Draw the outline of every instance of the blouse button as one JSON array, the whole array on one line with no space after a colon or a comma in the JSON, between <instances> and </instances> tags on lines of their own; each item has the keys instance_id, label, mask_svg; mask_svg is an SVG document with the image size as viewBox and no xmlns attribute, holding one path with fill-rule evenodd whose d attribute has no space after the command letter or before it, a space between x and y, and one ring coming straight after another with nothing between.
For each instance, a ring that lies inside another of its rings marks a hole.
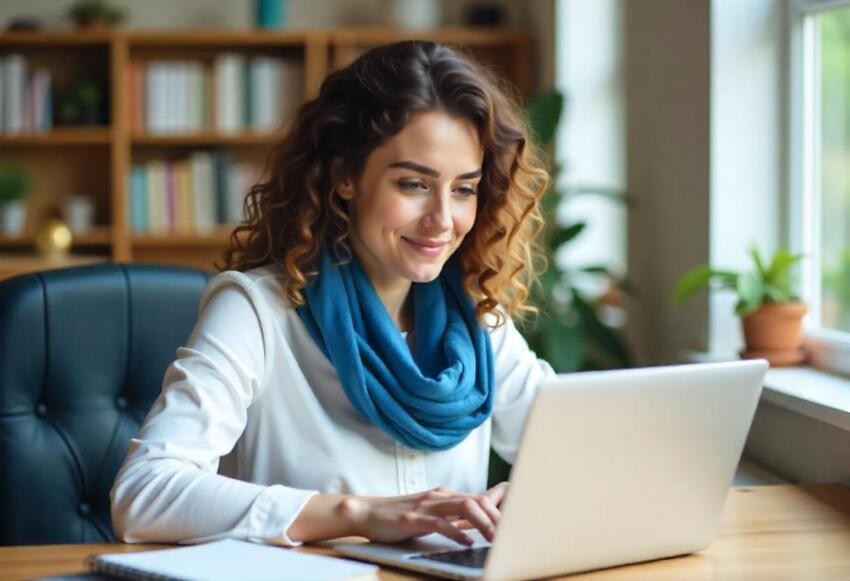
<instances>
[{"instance_id":1,"label":"blouse button","mask_svg":"<svg viewBox=\"0 0 850 581\"><path fill-rule=\"evenodd\" d=\"M47 414L47 408L46 404L42 403L39 403L36 408L36 414L40 417L45 417Z\"/></svg>"},{"instance_id":2,"label":"blouse button","mask_svg":"<svg viewBox=\"0 0 850 581\"><path fill-rule=\"evenodd\" d=\"M126 410L128 407L128 401L125 397L121 396L120 396L116 398L116 407L120 410Z\"/></svg>"}]
</instances>

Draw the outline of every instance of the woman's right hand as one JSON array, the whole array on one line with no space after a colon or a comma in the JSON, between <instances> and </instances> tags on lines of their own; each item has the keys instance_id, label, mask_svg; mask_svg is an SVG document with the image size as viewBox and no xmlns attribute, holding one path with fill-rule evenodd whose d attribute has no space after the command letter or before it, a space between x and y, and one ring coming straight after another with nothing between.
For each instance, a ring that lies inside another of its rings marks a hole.
<instances>
[{"instance_id":1,"label":"woman's right hand","mask_svg":"<svg viewBox=\"0 0 850 581\"><path fill-rule=\"evenodd\" d=\"M432 533L437 533L468 546L474 541L461 529L468 528L478 529L487 540L493 540L500 513L491 491L480 494L464 493L441 487L426 492L400 497L349 497L342 501L338 508L342 517L350 520L356 534L377 542L392 543Z\"/></svg>"}]
</instances>

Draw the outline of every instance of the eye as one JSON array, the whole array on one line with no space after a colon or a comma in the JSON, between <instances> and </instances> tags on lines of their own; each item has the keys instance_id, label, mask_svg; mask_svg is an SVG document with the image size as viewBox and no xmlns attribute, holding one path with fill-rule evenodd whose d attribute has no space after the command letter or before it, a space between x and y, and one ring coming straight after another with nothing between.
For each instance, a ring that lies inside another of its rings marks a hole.
<instances>
[{"instance_id":1,"label":"eye","mask_svg":"<svg viewBox=\"0 0 850 581\"><path fill-rule=\"evenodd\" d=\"M398 184L401 189L405 191L412 192L417 192L426 191L430 188L423 182L419 180L402 179L404 180L399 180Z\"/></svg>"},{"instance_id":2,"label":"eye","mask_svg":"<svg viewBox=\"0 0 850 581\"><path fill-rule=\"evenodd\" d=\"M461 185L454 190L460 194L464 197L469 197L474 196L478 193L475 188L469 185Z\"/></svg>"}]
</instances>

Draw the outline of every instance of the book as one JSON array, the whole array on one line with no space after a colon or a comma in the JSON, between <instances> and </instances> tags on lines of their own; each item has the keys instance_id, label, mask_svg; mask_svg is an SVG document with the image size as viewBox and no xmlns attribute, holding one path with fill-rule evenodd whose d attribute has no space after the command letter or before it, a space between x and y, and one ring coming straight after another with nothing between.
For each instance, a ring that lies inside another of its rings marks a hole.
<instances>
[{"instance_id":1,"label":"book","mask_svg":"<svg viewBox=\"0 0 850 581\"><path fill-rule=\"evenodd\" d=\"M4 127L6 133L13 134L23 133L25 129L25 97L27 81L26 61L24 57L18 54L11 54L6 57L4 61L3 73L4 77L3 81Z\"/></svg>"},{"instance_id":2,"label":"book","mask_svg":"<svg viewBox=\"0 0 850 581\"><path fill-rule=\"evenodd\" d=\"M148 185L147 181L148 173L144 166L137 165L133 165L131 169L130 179L131 205L131 225L133 233L146 233L150 228L148 192Z\"/></svg>"},{"instance_id":3,"label":"book","mask_svg":"<svg viewBox=\"0 0 850 581\"><path fill-rule=\"evenodd\" d=\"M119 579L194 580L207 580L211 581L239 579L244 581L265 579L309 581L342 579L355 580L377 580L378 567L344 559L298 552L286 548L228 539L209 543L179 548L130 553L105 554L89 557L86 562L91 571Z\"/></svg>"},{"instance_id":4,"label":"book","mask_svg":"<svg viewBox=\"0 0 850 581\"><path fill-rule=\"evenodd\" d=\"M213 64L215 79L215 100L216 104L215 121L215 129L222 133L237 133L243 131L245 124L245 85L247 76L245 70L245 58L242 54L230 53L218 54Z\"/></svg>"}]
</instances>

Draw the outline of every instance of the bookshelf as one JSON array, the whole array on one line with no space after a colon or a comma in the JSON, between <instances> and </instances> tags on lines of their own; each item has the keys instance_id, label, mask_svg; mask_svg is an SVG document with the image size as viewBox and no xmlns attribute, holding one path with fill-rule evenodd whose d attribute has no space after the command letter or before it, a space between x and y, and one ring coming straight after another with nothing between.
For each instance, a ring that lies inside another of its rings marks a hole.
<instances>
[{"instance_id":1,"label":"bookshelf","mask_svg":"<svg viewBox=\"0 0 850 581\"><path fill-rule=\"evenodd\" d=\"M233 223L220 223L195 231L192 225L169 223L164 230L151 231L133 220L138 204L131 176L135 168L164 163L171 171L191 159L194 151L226 152L227 163L260 169L271 146L278 138L283 115L271 126L246 125L226 132L216 128L219 92L215 84L225 66L222 55L234 55L250 69L255 62L272 60L297 73L284 78L291 92L286 103L287 112L315 94L323 78L333 69L345 65L369 47L411 38L432 40L459 47L512 81L525 99L532 91L530 39L526 32L512 30L449 28L426 31L409 31L386 28L338 28L278 31L190 30L0 33L0 59L11 54L22 55L28 68L49 70L52 96L59 97L83 77L95 80L105 87L108 106L104 124L97 126L55 124L45 133L0 133L0 163L25 168L32 182L24 231L20 236L0 235L0 277L31 270L44 264L35 254L35 232L48 217L59 214L63 201L72 196L88 196L94 204L94 226L88 231L75 233L69 264L105 260L121 262L135 261L187 265L211 270L227 246ZM139 76L142 69L147 83L152 77L151 69L164 63L187 63L196 72L195 95L204 95L204 111L191 127L154 127L153 119L142 119L148 103L140 104Z\"/></svg>"}]
</instances>

